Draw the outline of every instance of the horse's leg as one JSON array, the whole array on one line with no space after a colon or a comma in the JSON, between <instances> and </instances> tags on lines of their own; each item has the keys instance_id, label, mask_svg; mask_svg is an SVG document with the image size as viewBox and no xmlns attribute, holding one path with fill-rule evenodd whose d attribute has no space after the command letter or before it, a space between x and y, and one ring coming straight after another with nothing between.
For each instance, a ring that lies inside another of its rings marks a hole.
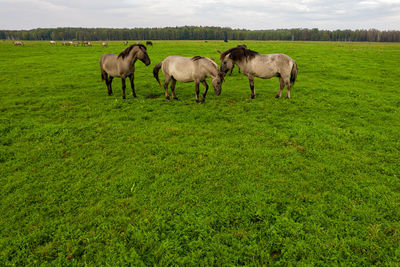
<instances>
[{"instance_id":1,"label":"horse's leg","mask_svg":"<svg viewBox=\"0 0 400 267\"><path fill-rule=\"evenodd\" d=\"M232 65L232 68L230 70L230 74L229 75L231 76L234 68L235 66L236 65Z\"/></svg>"},{"instance_id":2,"label":"horse's leg","mask_svg":"<svg viewBox=\"0 0 400 267\"><path fill-rule=\"evenodd\" d=\"M202 102L206 101L205 100L206 95L209 87L208 86L207 82L204 80L203 82L202 80L202 84L205 86L205 90L203 94Z\"/></svg>"},{"instance_id":3,"label":"horse's leg","mask_svg":"<svg viewBox=\"0 0 400 267\"><path fill-rule=\"evenodd\" d=\"M126 87L125 77L124 79L122 76L121 80L122 78L122 98L125 99L126 99L125 91Z\"/></svg>"},{"instance_id":4,"label":"horse's leg","mask_svg":"<svg viewBox=\"0 0 400 267\"><path fill-rule=\"evenodd\" d=\"M196 98L196 102L199 104L201 104L201 101L199 101L199 82L195 81L195 86Z\"/></svg>"},{"instance_id":5,"label":"horse's leg","mask_svg":"<svg viewBox=\"0 0 400 267\"><path fill-rule=\"evenodd\" d=\"M254 78L252 76L248 76L250 85L251 93L251 99L254 99L255 97L254 82Z\"/></svg>"},{"instance_id":6,"label":"horse's leg","mask_svg":"<svg viewBox=\"0 0 400 267\"><path fill-rule=\"evenodd\" d=\"M280 84L280 88L276 96L276 98L280 98L284 87L285 85L284 79L281 77L279 77Z\"/></svg>"},{"instance_id":7,"label":"horse's leg","mask_svg":"<svg viewBox=\"0 0 400 267\"><path fill-rule=\"evenodd\" d=\"M175 92L176 78L175 80L172 76L171 88L172 95L173 99L178 100L179 100L176 95Z\"/></svg>"},{"instance_id":8,"label":"horse's leg","mask_svg":"<svg viewBox=\"0 0 400 267\"><path fill-rule=\"evenodd\" d=\"M107 80L106 78L107 89L108 87L108 93L110 97L113 93L112 90L112 82L113 78L112 76L108 76Z\"/></svg>"},{"instance_id":9,"label":"horse's leg","mask_svg":"<svg viewBox=\"0 0 400 267\"><path fill-rule=\"evenodd\" d=\"M171 77L172 76L165 75L164 90L165 88L165 96L168 101L170 100L170 98L168 94L168 85L170 81Z\"/></svg>"},{"instance_id":10,"label":"horse's leg","mask_svg":"<svg viewBox=\"0 0 400 267\"><path fill-rule=\"evenodd\" d=\"M134 81L134 74L132 73L129 77L132 90L133 97L135 98L137 97L135 92Z\"/></svg>"},{"instance_id":11,"label":"horse's leg","mask_svg":"<svg viewBox=\"0 0 400 267\"><path fill-rule=\"evenodd\" d=\"M289 78L286 82L286 86L287 90L286 94L286 98L290 99L290 92L291 86Z\"/></svg>"},{"instance_id":12,"label":"horse's leg","mask_svg":"<svg viewBox=\"0 0 400 267\"><path fill-rule=\"evenodd\" d=\"M105 83L107 87L109 97L110 96L112 95L112 91L109 85L109 77L107 73L103 71L102 72L102 78L105 82Z\"/></svg>"}]
</instances>

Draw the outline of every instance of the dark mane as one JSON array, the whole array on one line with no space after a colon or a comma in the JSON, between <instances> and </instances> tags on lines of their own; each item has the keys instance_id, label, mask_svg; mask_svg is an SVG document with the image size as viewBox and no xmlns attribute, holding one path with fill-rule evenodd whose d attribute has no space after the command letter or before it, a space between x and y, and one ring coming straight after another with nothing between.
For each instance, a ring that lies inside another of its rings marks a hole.
<instances>
[{"instance_id":1,"label":"dark mane","mask_svg":"<svg viewBox=\"0 0 400 267\"><path fill-rule=\"evenodd\" d=\"M243 59L251 59L255 57L259 53L255 51L253 51L242 46L238 46L230 49L222 53L221 54L221 60L227 55L229 54L229 56L232 60L237 61L239 61Z\"/></svg>"},{"instance_id":2,"label":"dark mane","mask_svg":"<svg viewBox=\"0 0 400 267\"><path fill-rule=\"evenodd\" d=\"M193 61L198 61L200 59L205 58L200 56L199 56L195 56L190 59Z\"/></svg>"},{"instance_id":3,"label":"dark mane","mask_svg":"<svg viewBox=\"0 0 400 267\"><path fill-rule=\"evenodd\" d=\"M119 57L123 58L123 59L128 56L132 49L136 46L138 46L140 48L144 48L144 50L147 50L145 45L139 44L134 44L130 46L121 52L118 56Z\"/></svg>"}]
</instances>

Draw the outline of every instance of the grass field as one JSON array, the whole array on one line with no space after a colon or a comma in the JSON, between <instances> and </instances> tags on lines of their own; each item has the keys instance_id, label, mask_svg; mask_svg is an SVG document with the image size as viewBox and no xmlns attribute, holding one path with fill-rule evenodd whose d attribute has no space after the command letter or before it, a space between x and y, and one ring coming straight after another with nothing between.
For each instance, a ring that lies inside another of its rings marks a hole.
<instances>
[{"instance_id":1,"label":"grass field","mask_svg":"<svg viewBox=\"0 0 400 267\"><path fill-rule=\"evenodd\" d=\"M242 41L251 49L263 53L285 53L297 61L299 73L289 99L274 99L279 87L279 79L255 79L256 99L250 100L249 79L235 69L233 76L227 76L220 96L216 96L211 87L204 105L195 104L194 83L177 83L176 92L181 101L167 102L152 73L153 66L169 55L219 57L215 49L225 50L240 43L234 42L156 42L147 49L152 62L148 67L138 60L135 75L137 99L133 99L128 83L126 101L122 100L120 78L113 81L114 96L108 97L105 84L101 82L98 60L104 52L119 53L124 48L122 41L112 43L106 49L95 43L93 47L50 46L49 42L25 42L25 47L14 47L11 42L0 42L0 265L33 266L47 263L53 265L128 265L136 266L199 265L205 266L319 264L399 266L400 262L400 64L400 44L364 43L269 42Z\"/></svg>"}]
</instances>

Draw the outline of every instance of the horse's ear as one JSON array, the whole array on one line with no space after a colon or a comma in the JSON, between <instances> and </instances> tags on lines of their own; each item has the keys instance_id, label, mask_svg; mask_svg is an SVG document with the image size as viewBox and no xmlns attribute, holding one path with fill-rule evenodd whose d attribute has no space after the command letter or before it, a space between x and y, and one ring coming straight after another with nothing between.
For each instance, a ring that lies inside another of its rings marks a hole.
<instances>
[{"instance_id":1,"label":"horse's ear","mask_svg":"<svg viewBox=\"0 0 400 267\"><path fill-rule=\"evenodd\" d=\"M216 50L219 54L223 54L222 53L220 50L216 49Z\"/></svg>"}]
</instances>

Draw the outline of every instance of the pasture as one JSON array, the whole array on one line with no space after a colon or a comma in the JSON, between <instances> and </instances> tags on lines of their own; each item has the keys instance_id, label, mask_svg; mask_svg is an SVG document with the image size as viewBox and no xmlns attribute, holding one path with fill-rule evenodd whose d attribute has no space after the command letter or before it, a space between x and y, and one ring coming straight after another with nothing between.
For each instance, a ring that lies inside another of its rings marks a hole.
<instances>
[{"instance_id":1,"label":"pasture","mask_svg":"<svg viewBox=\"0 0 400 267\"><path fill-rule=\"evenodd\" d=\"M180 42L156 41L147 49L152 63L147 67L137 60L135 74L136 100L127 83L126 100L122 100L121 79L113 79L113 96L108 96L106 85L101 81L99 59L103 53L118 53L127 47L121 42L109 42L108 48L95 41L92 47L71 47L26 41L24 46L15 46L10 42L0 42L0 265L31 266L43 264L60 265L128 265L136 266L199 265L206 266L314 264L319 265L400 265L400 77L400 43L258 42ZM298 62L298 76L289 99L275 99L279 86L279 79L255 79L256 99L250 99L249 80L235 68L232 76L226 76L221 95L216 97L211 86L204 104L195 103L194 83L177 83L175 90L181 101L167 101L152 73L153 66L169 55L214 57L219 65L217 49L223 51L242 43L261 53L285 53Z\"/></svg>"}]
</instances>

